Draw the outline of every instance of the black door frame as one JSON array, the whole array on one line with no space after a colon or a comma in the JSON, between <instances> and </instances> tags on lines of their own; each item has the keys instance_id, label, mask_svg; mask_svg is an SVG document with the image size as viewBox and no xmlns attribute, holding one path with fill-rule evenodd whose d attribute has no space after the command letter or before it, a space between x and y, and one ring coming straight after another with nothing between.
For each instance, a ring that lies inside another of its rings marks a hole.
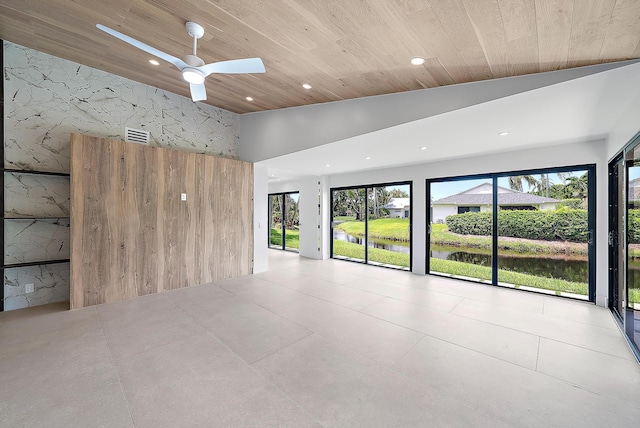
<instances>
[{"instance_id":1,"label":"black door frame","mask_svg":"<svg viewBox=\"0 0 640 428\"><path fill-rule=\"evenodd\" d=\"M268 248L273 249L277 249L285 251L295 252L299 252L299 250L291 249L286 249L286 230L284 218L286 214L285 211L285 199L286 201L285 195L298 194L299 196L300 191L291 191L287 192L268 193L268 222L269 228L268 243ZM271 196L282 196L281 209L282 217L282 244L280 249L272 245L270 235L271 231L272 213L272 201ZM299 198L298 200L298 205L299 203ZM299 204L298 206L298 211L299 209Z\"/></svg>"},{"instance_id":2,"label":"black door frame","mask_svg":"<svg viewBox=\"0 0 640 428\"><path fill-rule=\"evenodd\" d=\"M334 191L361 189L365 189L365 205L364 209L365 215L365 260L363 261L339 259L350 262L364 264L368 264L368 242L366 242L368 238L368 191L370 188L391 186L408 185L409 187L410 208L409 219L409 252L409 272L412 272L413 260L413 181L400 181L398 182L391 182L349 186L330 188L330 209L331 215L329 220L330 242L330 258L334 259L333 236L333 197ZM374 266L400 270L405 270L391 267L374 265Z\"/></svg>"}]
</instances>

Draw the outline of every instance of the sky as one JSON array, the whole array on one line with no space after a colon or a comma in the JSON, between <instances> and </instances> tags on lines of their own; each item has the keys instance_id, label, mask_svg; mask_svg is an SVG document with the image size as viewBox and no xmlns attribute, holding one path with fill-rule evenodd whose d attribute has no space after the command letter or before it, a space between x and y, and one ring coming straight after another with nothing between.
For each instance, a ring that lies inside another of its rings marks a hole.
<instances>
[{"instance_id":1,"label":"sky","mask_svg":"<svg viewBox=\"0 0 640 428\"><path fill-rule=\"evenodd\" d=\"M431 195L434 201L439 199L459 193L484 183L492 183L492 178L485 178L487 179L470 180L454 181L431 183ZM549 174L550 185L562 183L562 180L555 174ZM509 188L509 184L508 177L498 177L498 185L504 187ZM524 179L523 182L523 192L527 192L531 190ZM587 172L578 171L570 173L570 176L580 176ZM539 180L540 178L540 173L533 176ZM638 171L638 176L640 176L640 171Z\"/></svg>"}]
</instances>

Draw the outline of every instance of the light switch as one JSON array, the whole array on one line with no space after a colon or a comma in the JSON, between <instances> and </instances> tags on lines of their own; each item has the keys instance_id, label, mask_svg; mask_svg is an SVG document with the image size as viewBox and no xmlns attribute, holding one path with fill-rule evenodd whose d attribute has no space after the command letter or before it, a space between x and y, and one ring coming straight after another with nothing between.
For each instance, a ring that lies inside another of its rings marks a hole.
<instances>
[{"instance_id":1,"label":"light switch","mask_svg":"<svg viewBox=\"0 0 640 428\"><path fill-rule=\"evenodd\" d=\"M25 293L33 293L35 290L34 284L32 283L30 284L25 284Z\"/></svg>"},{"instance_id":2,"label":"light switch","mask_svg":"<svg viewBox=\"0 0 640 428\"><path fill-rule=\"evenodd\" d=\"M181 201L186 201L187 199L187 194L185 193L181 193Z\"/></svg>"}]
</instances>

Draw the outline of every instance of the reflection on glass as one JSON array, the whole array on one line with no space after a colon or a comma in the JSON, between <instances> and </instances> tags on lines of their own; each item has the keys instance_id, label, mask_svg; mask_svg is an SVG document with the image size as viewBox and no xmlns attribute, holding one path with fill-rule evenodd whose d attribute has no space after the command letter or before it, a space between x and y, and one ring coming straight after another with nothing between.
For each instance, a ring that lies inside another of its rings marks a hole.
<instances>
[{"instance_id":1,"label":"reflection on glass","mask_svg":"<svg viewBox=\"0 0 640 428\"><path fill-rule=\"evenodd\" d=\"M368 188L367 244L368 248L368 263L409 270L410 264L410 185L402 185L382 186Z\"/></svg>"},{"instance_id":2,"label":"reflection on glass","mask_svg":"<svg viewBox=\"0 0 640 428\"><path fill-rule=\"evenodd\" d=\"M269 211L270 229L269 248L282 248L282 195L269 195Z\"/></svg>"},{"instance_id":3,"label":"reflection on glass","mask_svg":"<svg viewBox=\"0 0 640 428\"><path fill-rule=\"evenodd\" d=\"M285 249L297 251L299 247L299 224L300 219L299 210L299 193L284 194L284 215Z\"/></svg>"},{"instance_id":4,"label":"reflection on glass","mask_svg":"<svg viewBox=\"0 0 640 428\"><path fill-rule=\"evenodd\" d=\"M299 193L285 193L269 195L269 214L270 228L269 247L284 250L298 251L299 245Z\"/></svg>"},{"instance_id":5,"label":"reflection on glass","mask_svg":"<svg viewBox=\"0 0 640 428\"><path fill-rule=\"evenodd\" d=\"M362 262L366 261L365 246L365 220L366 216L365 209L366 189L362 188L354 189L341 189L332 191L332 228L333 234L332 249L332 257Z\"/></svg>"},{"instance_id":6,"label":"reflection on glass","mask_svg":"<svg viewBox=\"0 0 640 428\"><path fill-rule=\"evenodd\" d=\"M430 272L453 277L491 283L492 276L492 230L493 192L492 179L476 179L435 182L430 184L431 231L430 236Z\"/></svg>"},{"instance_id":7,"label":"reflection on glass","mask_svg":"<svg viewBox=\"0 0 640 428\"><path fill-rule=\"evenodd\" d=\"M589 237L587 203L588 189L588 171L574 171L504 177L498 178L498 281L500 285L588 300L588 242Z\"/></svg>"},{"instance_id":8,"label":"reflection on glass","mask_svg":"<svg viewBox=\"0 0 640 428\"><path fill-rule=\"evenodd\" d=\"M622 296L626 300L625 319L625 330L628 337L634 344L636 348L640 350L640 147L636 146L633 150L627 153L626 158L628 184L627 189L626 209L627 215L627 283L626 296Z\"/></svg>"}]
</instances>

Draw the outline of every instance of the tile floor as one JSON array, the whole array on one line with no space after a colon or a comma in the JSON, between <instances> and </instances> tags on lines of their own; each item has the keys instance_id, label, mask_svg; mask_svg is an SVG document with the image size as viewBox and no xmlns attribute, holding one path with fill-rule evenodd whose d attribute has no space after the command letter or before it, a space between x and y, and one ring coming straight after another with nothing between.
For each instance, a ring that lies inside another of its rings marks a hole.
<instances>
[{"instance_id":1,"label":"tile floor","mask_svg":"<svg viewBox=\"0 0 640 428\"><path fill-rule=\"evenodd\" d=\"M163 427L232 426L467 427L572 427L640 427L640 370L607 309L580 302L332 260L320 261L302 259L295 254L270 250L270 271L251 276L74 311L55 304L0 314L0 427Z\"/></svg>"}]
</instances>

